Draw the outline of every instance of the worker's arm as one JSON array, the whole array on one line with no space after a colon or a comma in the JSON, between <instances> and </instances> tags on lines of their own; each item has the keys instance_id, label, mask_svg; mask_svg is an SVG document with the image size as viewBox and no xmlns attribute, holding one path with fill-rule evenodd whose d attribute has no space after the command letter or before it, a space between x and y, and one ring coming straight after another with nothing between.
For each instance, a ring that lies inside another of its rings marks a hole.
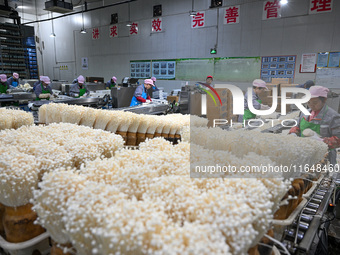
<instances>
[{"instance_id":1,"label":"worker's arm","mask_svg":"<svg viewBox=\"0 0 340 255\"><path fill-rule=\"evenodd\" d=\"M138 100L138 97L141 97L143 92L143 87L142 86L138 86L135 91L134 95Z\"/></svg>"},{"instance_id":2,"label":"worker's arm","mask_svg":"<svg viewBox=\"0 0 340 255\"><path fill-rule=\"evenodd\" d=\"M71 86L70 91L70 96L73 97L78 97L79 95L79 90L77 84L75 84Z\"/></svg>"},{"instance_id":3,"label":"worker's arm","mask_svg":"<svg viewBox=\"0 0 340 255\"><path fill-rule=\"evenodd\" d=\"M38 98L39 98L40 93L41 95L42 90L41 86L39 86L37 85L35 89L35 93Z\"/></svg>"},{"instance_id":4,"label":"worker's arm","mask_svg":"<svg viewBox=\"0 0 340 255\"><path fill-rule=\"evenodd\" d=\"M253 92L252 99L253 106L256 110L260 110L261 108L261 102L260 104L257 100L260 98L254 93Z\"/></svg>"},{"instance_id":5,"label":"worker's arm","mask_svg":"<svg viewBox=\"0 0 340 255\"><path fill-rule=\"evenodd\" d=\"M301 133L299 126L300 126L300 122L303 115L300 115L299 119L297 120L297 124L296 126L291 128L289 132L289 134L295 133L296 135L300 136L300 131Z\"/></svg>"},{"instance_id":6,"label":"worker's arm","mask_svg":"<svg viewBox=\"0 0 340 255\"><path fill-rule=\"evenodd\" d=\"M328 145L329 149L335 149L340 147L340 115L336 115L332 120L328 128L328 132L330 135L330 137L324 137L323 141ZM321 136L324 136L323 132L324 132L323 128L321 127L320 131Z\"/></svg>"},{"instance_id":7,"label":"worker's arm","mask_svg":"<svg viewBox=\"0 0 340 255\"><path fill-rule=\"evenodd\" d=\"M86 96L89 96L90 94L90 92L87 86L84 84L84 85L86 89Z\"/></svg>"}]
</instances>

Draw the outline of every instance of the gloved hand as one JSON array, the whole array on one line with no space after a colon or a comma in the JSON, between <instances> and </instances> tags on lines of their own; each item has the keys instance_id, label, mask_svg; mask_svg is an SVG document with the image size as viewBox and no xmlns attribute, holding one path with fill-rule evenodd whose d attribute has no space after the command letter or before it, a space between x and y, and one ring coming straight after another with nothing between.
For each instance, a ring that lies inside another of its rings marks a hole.
<instances>
[{"instance_id":1,"label":"gloved hand","mask_svg":"<svg viewBox=\"0 0 340 255\"><path fill-rule=\"evenodd\" d=\"M152 101L147 99L146 102L146 103L150 103Z\"/></svg>"},{"instance_id":2,"label":"gloved hand","mask_svg":"<svg viewBox=\"0 0 340 255\"><path fill-rule=\"evenodd\" d=\"M298 135L300 134L300 130L299 127L295 126L296 127L292 127L289 132L289 134L293 134L291 133Z\"/></svg>"},{"instance_id":3,"label":"gloved hand","mask_svg":"<svg viewBox=\"0 0 340 255\"><path fill-rule=\"evenodd\" d=\"M39 98L44 99L48 98L52 95L48 93L46 94L41 94L40 93Z\"/></svg>"},{"instance_id":4,"label":"gloved hand","mask_svg":"<svg viewBox=\"0 0 340 255\"><path fill-rule=\"evenodd\" d=\"M11 89L7 89L6 91L6 95L7 94L11 93L12 90Z\"/></svg>"},{"instance_id":5,"label":"gloved hand","mask_svg":"<svg viewBox=\"0 0 340 255\"><path fill-rule=\"evenodd\" d=\"M323 139L323 143L324 142L328 145L329 149L333 149L338 148L340 147L340 140L337 136L334 136L330 137L326 137Z\"/></svg>"},{"instance_id":6,"label":"gloved hand","mask_svg":"<svg viewBox=\"0 0 340 255\"><path fill-rule=\"evenodd\" d=\"M136 97L137 100L143 103L147 102L145 101L147 100L142 97Z\"/></svg>"},{"instance_id":7,"label":"gloved hand","mask_svg":"<svg viewBox=\"0 0 340 255\"><path fill-rule=\"evenodd\" d=\"M147 96L147 100L150 100L150 103L152 101L150 96Z\"/></svg>"},{"instance_id":8,"label":"gloved hand","mask_svg":"<svg viewBox=\"0 0 340 255\"><path fill-rule=\"evenodd\" d=\"M79 94L74 94L74 97L79 97Z\"/></svg>"},{"instance_id":9,"label":"gloved hand","mask_svg":"<svg viewBox=\"0 0 340 255\"><path fill-rule=\"evenodd\" d=\"M261 107L260 110L267 110L271 108L267 105L265 105L261 104L260 107Z\"/></svg>"}]
</instances>

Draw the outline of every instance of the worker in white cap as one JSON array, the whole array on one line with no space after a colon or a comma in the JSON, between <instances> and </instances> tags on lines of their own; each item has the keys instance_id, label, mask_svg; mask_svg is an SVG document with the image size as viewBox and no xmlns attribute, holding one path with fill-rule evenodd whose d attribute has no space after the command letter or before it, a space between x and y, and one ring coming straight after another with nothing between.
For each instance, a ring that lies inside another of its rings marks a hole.
<instances>
[{"instance_id":1,"label":"worker in white cap","mask_svg":"<svg viewBox=\"0 0 340 255\"><path fill-rule=\"evenodd\" d=\"M105 88L105 89L110 90L111 88L116 86L116 83L117 79L114 75L110 80L110 81L107 82Z\"/></svg>"},{"instance_id":2,"label":"worker in white cap","mask_svg":"<svg viewBox=\"0 0 340 255\"><path fill-rule=\"evenodd\" d=\"M266 82L260 79L255 79L253 82L252 101L253 107L258 110L268 110L270 107L266 105L263 105L261 100L260 100L259 96L264 90L268 89L266 86ZM257 116L249 110L248 103L248 91L247 91L244 96L244 113L243 118L241 114L238 119L240 123L241 122L251 119L253 119Z\"/></svg>"},{"instance_id":3,"label":"worker in white cap","mask_svg":"<svg viewBox=\"0 0 340 255\"><path fill-rule=\"evenodd\" d=\"M321 137L322 141L328 145L329 149L329 160L331 164L336 165L336 151L335 149L340 147L340 115L334 110L326 105L327 96L329 89L325 87L321 86L312 86L309 90L311 94L311 98L307 104L309 108L310 115L308 116L302 113L298 121L298 125L290 129L290 133L294 133L299 136L304 137L306 133L304 131L308 129L314 131L316 135ZM308 132L308 136L310 136L310 132Z\"/></svg>"},{"instance_id":4,"label":"worker in white cap","mask_svg":"<svg viewBox=\"0 0 340 255\"><path fill-rule=\"evenodd\" d=\"M7 81L9 86L13 88L17 87L19 84L19 74L14 72L12 77L8 78L8 80Z\"/></svg>"},{"instance_id":5,"label":"worker in white cap","mask_svg":"<svg viewBox=\"0 0 340 255\"><path fill-rule=\"evenodd\" d=\"M77 98L81 97L85 97L89 95L90 92L89 91L84 83L85 82L85 78L81 75L80 74L77 78L77 83L73 84L70 89L70 96Z\"/></svg>"},{"instance_id":6,"label":"worker in white cap","mask_svg":"<svg viewBox=\"0 0 340 255\"><path fill-rule=\"evenodd\" d=\"M139 85L136 89L134 94L132 98L130 106L134 106L139 105L143 103L152 101L151 98L148 94L148 90L152 87L154 86L153 81L154 80L149 79L145 79L144 82L144 84Z\"/></svg>"},{"instance_id":7,"label":"worker in white cap","mask_svg":"<svg viewBox=\"0 0 340 255\"><path fill-rule=\"evenodd\" d=\"M9 86L7 80L7 75L5 74L0 74L0 94L6 94L6 93L9 88Z\"/></svg>"},{"instance_id":8,"label":"worker in white cap","mask_svg":"<svg viewBox=\"0 0 340 255\"><path fill-rule=\"evenodd\" d=\"M53 93L52 90L51 86L49 85L50 83L50 78L47 76L40 76L40 84L36 86L35 91L36 96L36 100L46 99L49 100Z\"/></svg>"}]
</instances>

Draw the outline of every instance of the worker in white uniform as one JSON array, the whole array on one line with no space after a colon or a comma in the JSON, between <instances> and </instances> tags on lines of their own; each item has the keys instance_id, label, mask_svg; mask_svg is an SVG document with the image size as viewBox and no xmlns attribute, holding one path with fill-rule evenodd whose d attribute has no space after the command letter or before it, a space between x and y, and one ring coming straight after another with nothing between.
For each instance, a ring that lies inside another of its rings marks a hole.
<instances>
[{"instance_id":1,"label":"worker in white uniform","mask_svg":"<svg viewBox=\"0 0 340 255\"><path fill-rule=\"evenodd\" d=\"M340 116L337 112L326 105L327 97L329 90L328 88L321 86L312 86L309 90L311 94L311 98L308 102L309 112L312 114L308 116L302 113L298 121L298 125L290 129L290 133L294 133L299 136L304 137L304 130L309 129L313 130L316 134L320 136L322 141L328 145L329 151L328 155L330 163L334 165L336 164L336 158L337 154L335 149L340 147Z\"/></svg>"}]
</instances>

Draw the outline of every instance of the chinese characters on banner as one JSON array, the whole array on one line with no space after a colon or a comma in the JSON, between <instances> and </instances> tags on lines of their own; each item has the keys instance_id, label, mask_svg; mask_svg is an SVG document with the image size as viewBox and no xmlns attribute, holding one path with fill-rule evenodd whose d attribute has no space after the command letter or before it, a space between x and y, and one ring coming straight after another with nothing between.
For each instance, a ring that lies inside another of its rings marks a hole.
<instances>
[{"instance_id":1,"label":"chinese characters on banner","mask_svg":"<svg viewBox=\"0 0 340 255\"><path fill-rule=\"evenodd\" d=\"M109 27L109 34L110 32L109 36L112 38L118 37L118 27L117 25L113 25Z\"/></svg>"},{"instance_id":2,"label":"chinese characters on banner","mask_svg":"<svg viewBox=\"0 0 340 255\"><path fill-rule=\"evenodd\" d=\"M330 12L332 11L332 7L333 3L334 0L310 0L309 14L316 14L321 13Z\"/></svg>"},{"instance_id":3,"label":"chinese characters on banner","mask_svg":"<svg viewBox=\"0 0 340 255\"><path fill-rule=\"evenodd\" d=\"M191 27L194 28L200 28L205 26L205 12L203 11L198 11L196 15L192 17L191 23Z\"/></svg>"},{"instance_id":4,"label":"chinese characters on banner","mask_svg":"<svg viewBox=\"0 0 340 255\"><path fill-rule=\"evenodd\" d=\"M231 6L226 8L224 12L224 24L234 24L239 23L240 9L240 5L235 5L237 6Z\"/></svg>"},{"instance_id":5,"label":"chinese characters on banner","mask_svg":"<svg viewBox=\"0 0 340 255\"><path fill-rule=\"evenodd\" d=\"M160 32L164 31L162 29L162 18L155 18L151 20L152 33L153 32Z\"/></svg>"},{"instance_id":6,"label":"chinese characters on banner","mask_svg":"<svg viewBox=\"0 0 340 255\"><path fill-rule=\"evenodd\" d=\"M263 5L263 12L262 19L265 20L270 19L274 19L281 18L281 9L280 0L271 0L269 1L265 1Z\"/></svg>"},{"instance_id":7,"label":"chinese characters on banner","mask_svg":"<svg viewBox=\"0 0 340 255\"><path fill-rule=\"evenodd\" d=\"M137 35L138 33L138 24L137 22L133 22L130 27L129 35Z\"/></svg>"},{"instance_id":8,"label":"chinese characters on banner","mask_svg":"<svg viewBox=\"0 0 340 255\"><path fill-rule=\"evenodd\" d=\"M93 28L92 31L92 39L99 39L99 33L100 35L99 31L99 28Z\"/></svg>"}]
</instances>

